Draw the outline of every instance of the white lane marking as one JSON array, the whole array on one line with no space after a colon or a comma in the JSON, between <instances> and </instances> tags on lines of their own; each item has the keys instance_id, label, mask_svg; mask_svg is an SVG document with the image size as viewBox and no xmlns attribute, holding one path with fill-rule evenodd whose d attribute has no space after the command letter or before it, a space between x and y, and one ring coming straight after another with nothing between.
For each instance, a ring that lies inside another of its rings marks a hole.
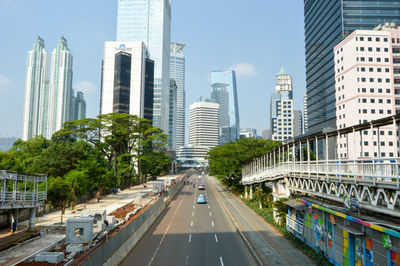
<instances>
[{"instance_id":1,"label":"white lane marking","mask_svg":"<svg viewBox=\"0 0 400 266\"><path fill-rule=\"evenodd\" d=\"M216 243L218 243L218 239L216 234L214 234Z\"/></svg>"},{"instance_id":2,"label":"white lane marking","mask_svg":"<svg viewBox=\"0 0 400 266\"><path fill-rule=\"evenodd\" d=\"M186 266L188 263L189 256L186 256Z\"/></svg>"},{"instance_id":3,"label":"white lane marking","mask_svg":"<svg viewBox=\"0 0 400 266\"><path fill-rule=\"evenodd\" d=\"M210 208L209 204L208 207L209 208Z\"/></svg>"},{"instance_id":4,"label":"white lane marking","mask_svg":"<svg viewBox=\"0 0 400 266\"><path fill-rule=\"evenodd\" d=\"M211 217L212 215L211 211L210 213L209 213Z\"/></svg>"},{"instance_id":5,"label":"white lane marking","mask_svg":"<svg viewBox=\"0 0 400 266\"><path fill-rule=\"evenodd\" d=\"M195 205L193 205L193 208L195 208Z\"/></svg>"},{"instance_id":6,"label":"white lane marking","mask_svg":"<svg viewBox=\"0 0 400 266\"><path fill-rule=\"evenodd\" d=\"M192 216L194 216L194 212L192 212Z\"/></svg>"},{"instance_id":7,"label":"white lane marking","mask_svg":"<svg viewBox=\"0 0 400 266\"><path fill-rule=\"evenodd\" d=\"M191 240L192 235L190 233L189 238L189 242L190 244Z\"/></svg>"},{"instance_id":8,"label":"white lane marking","mask_svg":"<svg viewBox=\"0 0 400 266\"><path fill-rule=\"evenodd\" d=\"M191 227L193 227L193 221L191 221Z\"/></svg>"},{"instance_id":9,"label":"white lane marking","mask_svg":"<svg viewBox=\"0 0 400 266\"><path fill-rule=\"evenodd\" d=\"M185 197L182 197L180 202L174 214L173 215L172 219L171 219L169 224L161 239L155 252L148 264L148 266L150 266L154 259L164 239L172 223L175 219L174 219L183 201L183 198Z\"/></svg>"},{"instance_id":10,"label":"white lane marking","mask_svg":"<svg viewBox=\"0 0 400 266\"><path fill-rule=\"evenodd\" d=\"M214 227L214 223L215 222L211 221L213 227Z\"/></svg>"},{"instance_id":11,"label":"white lane marking","mask_svg":"<svg viewBox=\"0 0 400 266\"><path fill-rule=\"evenodd\" d=\"M224 266L223 260L221 256L220 259L221 266Z\"/></svg>"}]
</instances>

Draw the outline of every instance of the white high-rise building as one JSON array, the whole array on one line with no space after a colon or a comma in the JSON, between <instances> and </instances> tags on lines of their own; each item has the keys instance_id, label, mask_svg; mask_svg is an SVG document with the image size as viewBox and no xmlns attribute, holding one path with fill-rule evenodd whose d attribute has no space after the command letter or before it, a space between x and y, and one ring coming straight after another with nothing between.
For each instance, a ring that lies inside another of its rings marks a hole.
<instances>
[{"instance_id":1,"label":"white high-rise building","mask_svg":"<svg viewBox=\"0 0 400 266\"><path fill-rule=\"evenodd\" d=\"M51 74L49 92L49 109L48 116L49 114L48 129L46 135L47 138L51 138L54 133L61 129L64 123L65 122L70 120L70 115L71 99L73 95L72 82L72 63L73 57L67 45L67 41L62 35L58 41L57 48L53 51L52 55Z\"/></svg>"},{"instance_id":2,"label":"white high-rise building","mask_svg":"<svg viewBox=\"0 0 400 266\"><path fill-rule=\"evenodd\" d=\"M212 102L194 102L190 107L190 114L189 137L189 144L193 146L201 146L205 147L212 148L218 145L219 141L219 104Z\"/></svg>"},{"instance_id":3,"label":"white high-rise building","mask_svg":"<svg viewBox=\"0 0 400 266\"><path fill-rule=\"evenodd\" d=\"M388 23L383 26L379 25L374 30L356 30L334 47L335 71L336 121L337 130L368 122L400 113L400 66L400 28L393 23ZM337 140L337 152L338 158L354 159L365 158L398 157L397 131L392 124L372 130L365 130L357 134L342 134Z\"/></svg>"},{"instance_id":4,"label":"white high-rise building","mask_svg":"<svg viewBox=\"0 0 400 266\"><path fill-rule=\"evenodd\" d=\"M175 137L175 147L178 148L185 145L185 110L186 106L185 85L185 57L183 53L184 44L176 43L171 43L170 68L170 78L175 80L177 88L176 113L174 120L176 124Z\"/></svg>"},{"instance_id":5,"label":"white high-rise building","mask_svg":"<svg viewBox=\"0 0 400 266\"><path fill-rule=\"evenodd\" d=\"M166 133L168 132L169 123L169 97L170 75L169 71L170 63L170 37L171 17L170 0L118 0L117 41L123 42L132 41L144 42L155 65L154 70L154 91L153 114L153 125L160 128Z\"/></svg>"},{"instance_id":6,"label":"white high-rise building","mask_svg":"<svg viewBox=\"0 0 400 266\"><path fill-rule=\"evenodd\" d=\"M149 55L144 42L110 42L105 43L103 67L102 70L102 81L100 107L100 114L119 113L128 113L151 121L152 117L153 95L153 80L154 62L149 59Z\"/></svg>"},{"instance_id":7,"label":"white high-rise building","mask_svg":"<svg viewBox=\"0 0 400 266\"><path fill-rule=\"evenodd\" d=\"M282 68L276 77L275 93L272 94L270 107L271 109L270 115L271 115L270 123L271 121L272 140L278 140L280 141L288 139L293 138L294 134L293 125L293 110L292 87L292 77Z\"/></svg>"},{"instance_id":8,"label":"white high-rise building","mask_svg":"<svg viewBox=\"0 0 400 266\"><path fill-rule=\"evenodd\" d=\"M25 95L23 116L22 137L23 140L27 140L37 135L45 135L47 127L48 107L49 64L49 56L45 48L44 40L37 35L33 49L28 52L27 59L27 66L25 84Z\"/></svg>"}]
</instances>

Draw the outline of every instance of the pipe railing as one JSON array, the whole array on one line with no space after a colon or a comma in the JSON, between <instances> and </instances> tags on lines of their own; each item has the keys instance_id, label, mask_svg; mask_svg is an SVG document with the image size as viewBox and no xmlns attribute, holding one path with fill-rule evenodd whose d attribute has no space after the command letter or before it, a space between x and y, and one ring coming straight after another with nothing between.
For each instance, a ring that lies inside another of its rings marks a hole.
<instances>
[{"instance_id":1,"label":"pipe railing","mask_svg":"<svg viewBox=\"0 0 400 266\"><path fill-rule=\"evenodd\" d=\"M248 172L243 175L242 182L243 184L247 184L261 182L276 178L292 175L300 175L304 178L309 178L316 175L327 178L352 179L358 180L362 179L367 180L372 180L375 182L382 182L395 183L399 184L400 180L400 167L399 169L400 158L382 158L380 159L343 160L308 161L291 161L281 162L273 166L265 166L257 167L255 171Z\"/></svg>"}]
</instances>

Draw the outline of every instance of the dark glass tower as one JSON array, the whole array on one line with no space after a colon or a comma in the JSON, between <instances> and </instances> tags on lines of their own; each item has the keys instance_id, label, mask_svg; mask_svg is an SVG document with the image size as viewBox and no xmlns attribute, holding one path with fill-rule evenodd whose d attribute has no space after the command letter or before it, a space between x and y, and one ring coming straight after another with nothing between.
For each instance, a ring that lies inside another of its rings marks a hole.
<instances>
[{"instance_id":1,"label":"dark glass tower","mask_svg":"<svg viewBox=\"0 0 400 266\"><path fill-rule=\"evenodd\" d=\"M341 41L354 30L359 29L372 29L378 25L387 22L393 22L400 23L400 0L364 0L360 1L342 0L304 0L305 42L307 97L308 119L309 132L319 130L325 127L336 127L334 64L334 58L333 47Z\"/></svg>"},{"instance_id":2,"label":"dark glass tower","mask_svg":"<svg viewBox=\"0 0 400 266\"><path fill-rule=\"evenodd\" d=\"M113 95L114 99L113 104L113 113L129 113L130 93L131 68L131 54L123 52L120 52L115 55L114 81L114 91Z\"/></svg>"},{"instance_id":3,"label":"dark glass tower","mask_svg":"<svg viewBox=\"0 0 400 266\"><path fill-rule=\"evenodd\" d=\"M151 124L153 121L153 112L154 82L154 61L150 59L146 59L145 72L145 80L144 111L144 118L148 120L149 120Z\"/></svg>"}]
</instances>

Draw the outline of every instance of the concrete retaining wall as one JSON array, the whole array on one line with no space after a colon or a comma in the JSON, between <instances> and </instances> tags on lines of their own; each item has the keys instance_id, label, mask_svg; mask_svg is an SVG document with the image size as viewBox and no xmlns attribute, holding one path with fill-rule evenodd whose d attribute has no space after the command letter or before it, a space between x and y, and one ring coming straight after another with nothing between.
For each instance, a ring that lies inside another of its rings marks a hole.
<instances>
[{"instance_id":1,"label":"concrete retaining wall","mask_svg":"<svg viewBox=\"0 0 400 266\"><path fill-rule=\"evenodd\" d=\"M167 200L163 198L158 199L155 203L136 219L112 238L110 239L89 258L81 265L87 266L108 265L118 265L125 258L147 231L170 202L182 188L186 179L191 174L186 174L181 181L169 190L169 196Z\"/></svg>"}]
</instances>

